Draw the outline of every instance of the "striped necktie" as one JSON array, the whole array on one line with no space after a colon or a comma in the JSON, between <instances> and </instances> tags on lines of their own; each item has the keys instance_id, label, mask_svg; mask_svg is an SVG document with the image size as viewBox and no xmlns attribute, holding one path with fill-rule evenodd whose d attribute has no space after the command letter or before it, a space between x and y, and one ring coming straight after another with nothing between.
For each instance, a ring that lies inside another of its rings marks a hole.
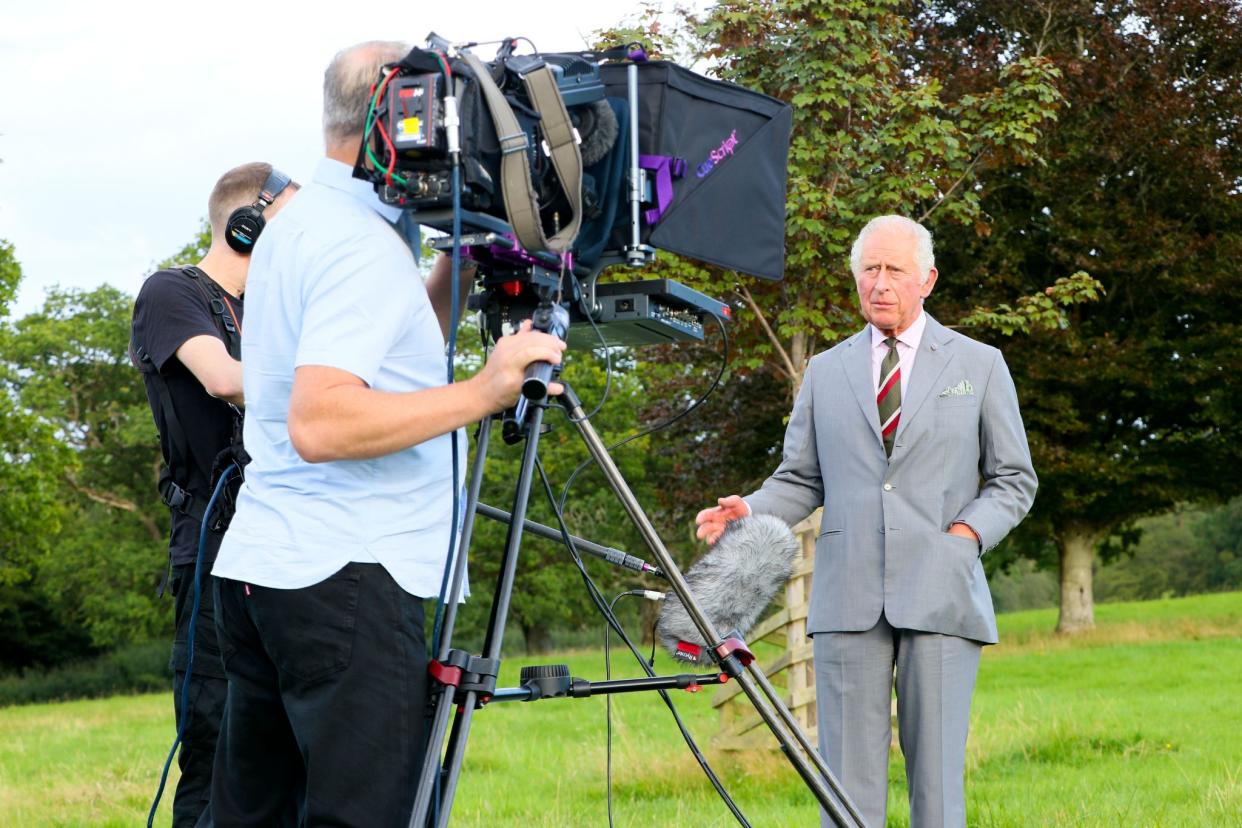
<instances>
[{"instance_id":1,"label":"striped necktie","mask_svg":"<svg viewBox=\"0 0 1242 828\"><path fill-rule=\"evenodd\" d=\"M895 434L899 424L901 408L901 371L896 338L889 337L884 340L889 349L882 362L877 397L881 430L886 456L891 457Z\"/></svg>"}]
</instances>

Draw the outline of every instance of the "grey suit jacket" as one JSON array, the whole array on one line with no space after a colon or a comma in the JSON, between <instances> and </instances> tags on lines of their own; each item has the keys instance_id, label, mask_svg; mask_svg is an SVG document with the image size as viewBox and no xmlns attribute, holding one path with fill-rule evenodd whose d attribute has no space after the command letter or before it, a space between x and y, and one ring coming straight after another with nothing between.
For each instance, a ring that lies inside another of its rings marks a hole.
<instances>
[{"instance_id":1,"label":"grey suit jacket","mask_svg":"<svg viewBox=\"0 0 1242 828\"><path fill-rule=\"evenodd\" d=\"M870 630L884 612L892 627L942 633L986 643L997 642L995 617L980 555L997 544L1026 516L1038 487L1012 381L1000 351L943 327L930 316L908 382L891 460L884 452L873 385L869 328L811 359L786 431L782 463L760 489L744 498L756 514L774 514L793 526L822 504L824 512L817 541L808 633ZM956 520L969 524L979 536L982 544L945 533Z\"/></svg>"}]
</instances>

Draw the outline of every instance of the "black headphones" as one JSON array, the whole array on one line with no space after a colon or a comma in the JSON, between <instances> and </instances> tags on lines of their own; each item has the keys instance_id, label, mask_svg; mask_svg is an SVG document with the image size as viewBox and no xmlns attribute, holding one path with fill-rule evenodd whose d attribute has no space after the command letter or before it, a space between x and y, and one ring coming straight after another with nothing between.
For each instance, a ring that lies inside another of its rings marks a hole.
<instances>
[{"instance_id":1,"label":"black headphones","mask_svg":"<svg viewBox=\"0 0 1242 828\"><path fill-rule=\"evenodd\" d=\"M230 248L242 255L250 255L266 223L263 214L264 209L272 204L291 182L289 177L273 167L253 205L240 207L231 214L226 225L225 240Z\"/></svg>"}]
</instances>

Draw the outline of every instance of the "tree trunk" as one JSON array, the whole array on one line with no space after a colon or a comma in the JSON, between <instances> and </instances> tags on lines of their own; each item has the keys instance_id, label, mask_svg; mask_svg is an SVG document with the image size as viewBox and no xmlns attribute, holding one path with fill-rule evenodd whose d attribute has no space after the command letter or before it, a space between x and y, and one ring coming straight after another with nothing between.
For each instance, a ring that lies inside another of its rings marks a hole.
<instances>
[{"instance_id":1,"label":"tree trunk","mask_svg":"<svg viewBox=\"0 0 1242 828\"><path fill-rule=\"evenodd\" d=\"M548 653L552 650L552 642L551 631L547 626L540 624L522 625L525 642L526 654L533 655Z\"/></svg>"},{"instance_id":2,"label":"tree trunk","mask_svg":"<svg viewBox=\"0 0 1242 828\"><path fill-rule=\"evenodd\" d=\"M1061 589L1060 610L1056 631L1062 634L1074 634L1094 629L1093 570L1095 546L1100 533L1078 528L1058 532L1057 539L1060 556L1060 583Z\"/></svg>"},{"instance_id":3,"label":"tree trunk","mask_svg":"<svg viewBox=\"0 0 1242 828\"><path fill-rule=\"evenodd\" d=\"M790 379L791 392L790 397L791 403L796 398L804 378L808 355L809 336L805 332L799 331L794 334L790 341L790 360L794 367L795 373Z\"/></svg>"}]
</instances>

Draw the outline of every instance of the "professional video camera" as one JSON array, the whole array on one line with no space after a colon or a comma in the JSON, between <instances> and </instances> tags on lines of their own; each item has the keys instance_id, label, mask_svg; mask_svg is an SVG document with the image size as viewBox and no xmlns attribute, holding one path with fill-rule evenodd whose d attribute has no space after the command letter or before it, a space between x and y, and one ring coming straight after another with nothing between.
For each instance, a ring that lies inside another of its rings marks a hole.
<instances>
[{"instance_id":1,"label":"professional video camera","mask_svg":"<svg viewBox=\"0 0 1242 828\"><path fill-rule=\"evenodd\" d=\"M479 44L452 45L432 34L427 44L383 69L374 86L354 175L373 183L382 201L408 209L414 222L448 233L432 245L453 252L454 271L464 255L477 262L484 290L473 298L494 341L522 320L574 343L575 326L589 323L595 336L579 339L629 345L702 338L705 317L728 317L728 305L668 280L596 284L603 268L619 263L642 268L659 248L771 280L783 277L786 162L793 110L780 101L661 62L648 62L640 48L517 56L515 39L505 40L489 64L469 51ZM533 530L526 515L553 368L545 363L529 366L518 407L505 419L506 441L526 439L510 512L503 515L509 529L481 656L451 646L475 514L489 514L478 501L493 418L481 420L460 533L441 597L444 614L433 643L427 753L419 775L410 826L447 826L475 710L490 702L580 697L603 693L693 688L736 680L809 788L837 825L863 824L857 811L742 640L740 632L716 629L622 476L569 384L555 397L658 563L658 567L596 547L606 559L665 578L687 614L676 635L704 643L715 673L657 677L591 585L597 606L642 663L648 678L593 683L571 678L562 664L525 669L520 689L497 687L503 640L523 532ZM539 474L560 523L559 536L574 555L581 540L571 537L541 466ZM742 816L703 762L734 815Z\"/></svg>"},{"instance_id":2,"label":"professional video camera","mask_svg":"<svg viewBox=\"0 0 1242 828\"><path fill-rule=\"evenodd\" d=\"M409 209L418 223L450 234L435 245L446 250L455 243L479 264L485 291L475 300L495 328L528 316L552 293L570 310L570 344L597 344L599 334L583 327L591 320L610 344L633 345L701 338L707 314L728 317L729 305L667 280L596 284L602 269L619 263L642 268L661 249L771 280L783 277L786 164L793 109L779 100L660 61L649 61L637 46L597 52L515 54L518 39L505 40L489 63L433 34L425 48L416 48L377 78L355 176L371 181L383 202Z\"/></svg>"}]
</instances>

